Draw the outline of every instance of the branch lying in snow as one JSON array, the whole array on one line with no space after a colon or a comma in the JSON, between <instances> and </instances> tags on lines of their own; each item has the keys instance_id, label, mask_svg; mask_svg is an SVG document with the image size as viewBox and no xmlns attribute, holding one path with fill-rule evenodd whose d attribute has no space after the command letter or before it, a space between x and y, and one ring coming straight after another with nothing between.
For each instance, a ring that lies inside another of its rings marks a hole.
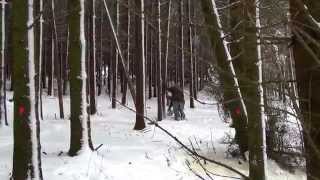
<instances>
[{"instance_id":1,"label":"branch lying in snow","mask_svg":"<svg viewBox=\"0 0 320 180\"><path fill-rule=\"evenodd\" d=\"M156 120L152 120L152 119L144 115L140 115L142 116L156 127L161 130L170 137L178 143L184 149L188 152L192 154L192 155L209 162L213 163L231 171L239 175L246 180L250 179L246 176L246 175L234 168L223 163L206 157L193 150L186 145L182 142L176 137L171 133L160 125L158 123ZM135 113L138 113L133 109L131 108L122 104L121 102L116 99L115 100L118 104Z\"/></svg>"},{"instance_id":2,"label":"branch lying in snow","mask_svg":"<svg viewBox=\"0 0 320 180\"><path fill-rule=\"evenodd\" d=\"M200 179L205 180L205 178L203 177L198 173L194 170L192 168L189 161L186 161L186 164L189 170L196 176ZM209 176L210 178L212 177L210 176Z\"/></svg>"},{"instance_id":3,"label":"branch lying in snow","mask_svg":"<svg viewBox=\"0 0 320 180\"><path fill-rule=\"evenodd\" d=\"M215 180L211 177L213 176L211 175L225 178L234 179L242 179L238 177L228 176L217 174L210 171L206 168L201 163L199 159L199 158L194 157L196 161L200 166L201 168L205 173L211 180ZM201 179L206 179L203 177L198 173L193 170L189 161L186 161L186 164L190 171L195 174L195 175Z\"/></svg>"},{"instance_id":4,"label":"branch lying in snow","mask_svg":"<svg viewBox=\"0 0 320 180\"><path fill-rule=\"evenodd\" d=\"M190 154L190 155L198 165L199 165L206 175L208 177L212 180L214 180L212 176L216 176L225 178L236 179L240 179L242 178L231 176L222 175L215 173L214 173L210 171L201 163L201 159L198 158L200 157L195 156L192 154ZM191 172L192 172L198 177L201 179L205 179L198 173L193 170L189 161L187 160L186 159L186 164ZM191 140L190 141L190 145L191 143L192 150L196 152L196 149L200 149L199 145L198 144L196 138L195 141L197 145L197 148L196 148L194 146ZM204 163L205 164L206 164L205 160Z\"/></svg>"},{"instance_id":5,"label":"branch lying in snow","mask_svg":"<svg viewBox=\"0 0 320 180\"><path fill-rule=\"evenodd\" d=\"M100 144L98 147L94 148L94 151L98 151L103 145L104 144Z\"/></svg>"}]
</instances>

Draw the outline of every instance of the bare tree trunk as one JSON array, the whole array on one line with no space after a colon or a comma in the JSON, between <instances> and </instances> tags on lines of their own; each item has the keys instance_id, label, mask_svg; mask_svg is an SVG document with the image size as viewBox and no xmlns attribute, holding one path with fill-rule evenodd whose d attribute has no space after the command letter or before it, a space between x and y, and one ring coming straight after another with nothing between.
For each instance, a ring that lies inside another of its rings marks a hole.
<instances>
[{"instance_id":1,"label":"bare tree trunk","mask_svg":"<svg viewBox=\"0 0 320 180\"><path fill-rule=\"evenodd\" d=\"M2 2L1 7L1 64L0 62L1 66L0 83L0 126L2 126L3 122L3 112L4 112L1 105L6 103L6 101L3 96L4 94L5 89L3 88L4 86L4 77L5 55L5 39L6 35L5 28L5 9L6 11L5 4L6 6L5 2Z\"/></svg>"},{"instance_id":2,"label":"bare tree trunk","mask_svg":"<svg viewBox=\"0 0 320 180\"><path fill-rule=\"evenodd\" d=\"M54 38L53 31L55 30L51 30L51 39L49 40L51 45L50 44L50 49L51 53L50 60L47 65L48 67L49 65L49 70L48 74L49 72L48 85L48 94L49 96L53 96L54 94L53 90L54 74L54 56L55 58L54 51ZM50 62L50 66L49 64Z\"/></svg>"},{"instance_id":3,"label":"bare tree trunk","mask_svg":"<svg viewBox=\"0 0 320 180\"><path fill-rule=\"evenodd\" d=\"M180 36L179 47L181 48L180 51L179 70L179 80L180 86L183 91L184 87L184 54L184 0L180 0L179 12L180 20Z\"/></svg>"},{"instance_id":4,"label":"bare tree trunk","mask_svg":"<svg viewBox=\"0 0 320 180\"><path fill-rule=\"evenodd\" d=\"M62 70L62 44L60 43L58 44L57 45L57 54L56 58L57 66L57 77L58 93L59 105L60 119L64 119L64 112L63 101L62 78L62 74L61 76Z\"/></svg>"},{"instance_id":5,"label":"bare tree trunk","mask_svg":"<svg viewBox=\"0 0 320 180\"><path fill-rule=\"evenodd\" d=\"M153 88L152 90L153 84L153 68L154 70L153 65L153 32L149 27L149 48L150 46L149 53L149 74L148 72L149 76L148 75L149 79L149 82L148 80L149 86L149 99L151 99L153 95Z\"/></svg>"},{"instance_id":6,"label":"bare tree trunk","mask_svg":"<svg viewBox=\"0 0 320 180\"><path fill-rule=\"evenodd\" d=\"M175 67L174 82L176 84L178 84L179 80L179 61L180 63L179 58L179 46L178 48L179 44L178 39L179 35L176 33L175 37L176 36L175 40L176 38L175 48L176 46L175 51Z\"/></svg>"},{"instance_id":7,"label":"bare tree trunk","mask_svg":"<svg viewBox=\"0 0 320 180\"><path fill-rule=\"evenodd\" d=\"M62 54L60 47L61 47L59 42L58 41L58 32L56 19L55 10L55 0L53 0L52 3L52 13L54 30L53 39L53 43L52 48L53 46L52 53L52 67L57 67L56 71L52 71L52 77L56 77L55 76L54 74L56 73L58 90L58 95L60 118L63 119L64 117L63 103L62 90L62 83L61 78L62 80L61 73L61 57L62 59L61 52ZM54 96L54 78L52 80L52 93Z\"/></svg>"},{"instance_id":8,"label":"bare tree trunk","mask_svg":"<svg viewBox=\"0 0 320 180\"><path fill-rule=\"evenodd\" d=\"M99 2L99 6L97 6L99 9L100 17L98 18L99 20L99 29L98 34L100 35L96 36L99 38L98 50L99 48L99 59L97 59L98 70L97 74L98 78L97 83L98 92L98 96L100 96L102 92L103 82L102 72L103 66L103 32L103 10L100 3Z\"/></svg>"},{"instance_id":9,"label":"bare tree trunk","mask_svg":"<svg viewBox=\"0 0 320 180\"><path fill-rule=\"evenodd\" d=\"M135 44L137 49L136 54L137 69L136 72L136 122L134 128L136 130L141 130L145 128L144 113L145 109L145 60L144 53L145 55L144 48L144 36L145 38L144 29L145 24L144 15L144 0L134 0L135 4L138 9L138 11L137 9L138 15L136 15L136 40Z\"/></svg>"},{"instance_id":10,"label":"bare tree trunk","mask_svg":"<svg viewBox=\"0 0 320 180\"><path fill-rule=\"evenodd\" d=\"M127 71L131 70L130 69L130 47L131 49L130 42L131 35L130 33L131 29L131 25L130 8L131 3L130 5L131 0L127 0L127 6L128 4L127 11L127 48L126 46L127 50L126 58L127 60ZM122 104L126 104L127 100L127 96L128 84L126 77L124 80L124 86L122 100Z\"/></svg>"},{"instance_id":11,"label":"bare tree trunk","mask_svg":"<svg viewBox=\"0 0 320 180\"><path fill-rule=\"evenodd\" d=\"M68 63L67 59L68 61L69 51L69 28L66 28L66 42L63 49L63 66L62 64L63 68L62 74L63 78L63 95L67 95L67 91L69 90L68 85L69 81L68 76L69 76L68 69Z\"/></svg>"},{"instance_id":12,"label":"bare tree trunk","mask_svg":"<svg viewBox=\"0 0 320 180\"><path fill-rule=\"evenodd\" d=\"M23 1L13 0L12 2L13 22L12 26L13 32L12 36L13 40L13 59L15 59L14 68L14 77L15 81L14 88L14 139L13 162L13 170L11 179L15 180L34 179L42 180L41 157L41 149L39 135L39 129L40 131L35 109L35 98L36 94L35 90L36 86L35 77L35 40L34 36L35 32L33 26L29 27L29 22L34 22L34 0ZM25 44L21 43L21 39L26 39Z\"/></svg>"},{"instance_id":13,"label":"bare tree trunk","mask_svg":"<svg viewBox=\"0 0 320 180\"><path fill-rule=\"evenodd\" d=\"M191 7L192 5L190 0L188 0L187 6L188 16L188 32L189 36L188 38L189 48L189 52L190 54L188 55L189 61L189 84L190 102L190 108L195 108L194 101L194 96L193 98L194 92L194 75L193 64L194 66L193 59L193 36L192 25L193 27L191 20Z\"/></svg>"},{"instance_id":14,"label":"bare tree trunk","mask_svg":"<svg viewBox=\"0 0 320 180\"><path fill-rule=\"evenodd\" d=\"M118 67L119 53L117 49L118 48L115 48L116 54L115 54L116 56L113 62L112 71L113 72L112 75L112 108L116 108L117 96L117 87L118 71ZM120 23L119 18L120 14L119 10L120 5L119 4L119 0L116 0L116 33L118 38L119 36L119 31Z\"/></svg>"},{"instance_id":15,"label":"bare tree trunk","mask_svg":"<svg viewBox=\"0 0 320 180\"><path fill-rule=\"evenodd\" d=\"M312 37L315 42L320 42L320 33L315 25L307 19L312 18L316 22L320 20L320 14L318 10L320 6L320 2L316 0L306 1L294 0L290 0L290 9L291 21L290 23L294 38L292 49L292 54L294 58L297 83L299 97L300 111L302 117L300 117L303 130L303 134L306 157L306 166L307 180L316 180L320 179L320 145L319 141L320 137L319 131L320 125L319 121L320 93L320 88L319 84L320 80L319 65L319 48L316 43L314 43L306 36ZM304 32L307 36L301 34Z\"/></svg>"},{"instance_id":16,"label":"bare tree trunk","mask_svg":"<svg viewBox=\"0 0 320 180\"><path fill-rule=\"evenodd\" d=\"M200 40L196 39L196 43L197 42L195 45L194 43L193 52L193 73L194 81L193 79L194 87L193 85L194 89L193 92L194 92L193 96L197 101L198 97L197 99L198 87L198 69L197 71L198 63L197 58L198 56L197 51L198 45L197 43L199 43L198 41ZM196 27L194 27L193 30L194 35L192 36L197 37L197 34Z\"/></svg>"},{"instance_id":17,"label":"bare tree trunk","mask_svg":"<svg viewBox=\"0 0 320 180\"><path fill-rule=\"evenodd\" d=\"M161 4L160 0L157 0L157 51L157 90L158 94L157 99L158 108L157 109L157 120L160 121L163 119L162 100L162 91L162 70L161 65L162 67L162 61L161 63L162 58L161 54L162 50L161 45L162 47L161 38Z\"/></svg>"},{"instance_id":18,"label":"bare tree trunk","mask_svg":"<svg viewBox=\"0 0 320 180\"><path fill-rule=\"evenodd\" d=\"M258 45L260 41L257 36L260 26L258 26L259 16L259 1L253 0L242 0L242 7L244 8L243 21L244 19L243 30L244 38L241 44L244 50L243 55L245 58L246 67L244 71L244 77L249 80L241 82L240 86L243 93L245 103L247 108L248 126L248 144L250 154L249 155L249 172L250 180L262 180L266 179L266 157L265 136L265 132L264 113L259 105L263 102L263 97L261 101L261 97L263 96L263 92L259 87L257 82L262 81L259 76L259 69L257 66L261 57L261 50ZM255 23L252 23L252 17L254 17L256 21Z\"/></svg>"},{"instance_id":19,"label":"bare tree trunk","mask_svg":"<svg viewBox=\"0 0 320 180\"><path fill-rule=\"evenodd\" d=\"M169 0L168 5L168 10L167 23L166 36L165 53L164 61L163 80L164 84L163 82L162 102L163 108L163 114L165 118L166 116L166 93L168 86L168 65L169 47L170 30L171 22L171 12L172 0Z\"/></svg>"},{"instance_id":20,"label":"bare tree trunk","mask_svg":"<svg viewBox=\"0 0 320 180\"><path fill-rule=\"evenodd\" d=\"M89 64L89 80L90 104L90 114L94 115L97 111L96 102L96 4L96 0L92 0L92 5L90 5L90 12L89 14L93 16L90 18L91 23L88 24L91 26L89 31L90 33L90 41L91 47L89 51L92 53L90 53Z\"/></svg>"},{"instance_id":21,"label":"bare tree trunk","mask_svg":"<svg viewBox=\"0 0 320 180\"><path fill-rule=\"evenodd\" d=\"M70 73L70 109L71 113L70 120L70 148L68 154L71 156L75 156L89 148L89 144L88 125L89 120L88 119L87 105L86 82L86 50L85 27L85 11L84 0L69 0L68 2L69 12L74 12L69 14L68 17L70 32L70 51L69 55ZM81 7L76 13L73 7Z\"/></svg>"},{"instance_id":22,"label":"bare tree trunk","mask_svg":"<svg viewBox=\"0 0 320 180\"><path fill-rule=\"evenodd\" d=\"M43 54L44 50L43 45L43 35L44 35L43 31L43 27L44 17L42 12L44 11L43 0L39 0L39 11L41 12L40 15L40 24L39 29L40 27L39 45L39 55L38 78L38 88L39 86L38 95L38 111L40 111L40 116L42 120L43 118L43 114L42 97L42 87L43 89L42 83L42 79L43 79L42 75L43 68L42 70L43 64L43 56L44 58Z\"/></svg>"}]
</instances>

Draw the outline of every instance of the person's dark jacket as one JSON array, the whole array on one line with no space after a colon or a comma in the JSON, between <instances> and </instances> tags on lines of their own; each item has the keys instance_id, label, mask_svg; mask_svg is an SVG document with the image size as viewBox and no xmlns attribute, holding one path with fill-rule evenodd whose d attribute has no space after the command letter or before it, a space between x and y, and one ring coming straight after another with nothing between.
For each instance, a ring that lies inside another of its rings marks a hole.
<instances>
[{"instance_id":1,"label":"person's dark jacket","mask_svg":"<svg viewBox=\"0 0 320 180\"><path fill-rule=\"evenodd\" d=\"M167 91L171 92L172 95L171 100L174 101L185 102L183 90L176 86L174 86L167 89L169 90Z\"/></svg>"}]
</instances>

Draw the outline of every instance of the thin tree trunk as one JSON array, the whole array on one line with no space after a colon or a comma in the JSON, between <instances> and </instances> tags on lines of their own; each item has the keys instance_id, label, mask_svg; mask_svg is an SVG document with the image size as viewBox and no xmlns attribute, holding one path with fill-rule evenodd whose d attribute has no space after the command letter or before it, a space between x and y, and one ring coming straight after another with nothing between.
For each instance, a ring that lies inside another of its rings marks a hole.
<instances>
[{"instance_id":1,"label":"thin tree trunk","mask_svg":"<svg viewBox=\"0 0 320 180\"><path fill-rule=\"evenodd\" d=\"M112 74L112 108L116 108L117 98L117 85L118 73L118 69L119 53L117 47L115 47L115 56L116 54L114 61L113 59ZM120 17L119 19L120 14L119 10L120 10L119 0L116 0L116 33L117 37L119 37Z\"/></svg>"},{"instance_id":2,"label":"thin tree trunk","mask_svg":"<svg viewBox=\"0 0 320 180\"><path fill-rule=\"evenodd\" d=\"M55 76L55 59L57 59L57 53L56 55L57 49L57 42L58 37L56 21L55 10L55 0L52 0L51 7L52 15L53 21L52 19L53 24L53 28L52 43L52 51L51 68L51 73L50 89L51 94L48 94L54 96L54 92L55 86L54 88Z\"/></svg>"},{"instance_id":3,"label":"thin tree trunk","mask_svg":"<svg viewBox=\"0 0 320 180\"><path fill-rule=\"evenodd\" d=\"M108 69L107 70L109 71L104 73L106 74L107 72L107 88L109 97L111 97L111 90L112 86L111 88L112 74L113 74L112 71L113 57L114 51L110 50L113 49L113 44L111 41L109 51L110 55L109 53L108 66L107 64ZM106 72L106 69L105 70Z\"/></svg>"},{"instance_id":4,"label":"thin tree trunk","mask_svg":"<svg viewBox=\"0 0 320 180\"><path fill-rule=\"evenodd\" d=\"M188 16L188 28L189 38L188 36L189 50L190 54L188 55L189 59L189 70L190 68L189 75L189 84L190 102L190 108L195 108L194 101L194 96L193 98L194 92L194 78L193 61L193 39L192 30L191 13L191 7L192 5L190 0L188 0L187 6Z\"/></svg>"},{"instance_id":5,"label":"thin tree trunk","mask_svg":"<svg viewBox=\"0 0 320 180\"><path fill-rule=\"evenodd\" d=\"M184 89L184 56L184 3L183 1L185 0L180 0L179 12L180 20L180 34L179 47L181 48L179 52L180 52L179 59L180 57L179 64L179 78L180 82L179 83L182 90Z\"/></svg>"},{"instance_id":6,"label":"thin tree trunk","mask_svg":"<svg viewBox=\"0 0 320 180\"><path fill-rule=\"evenodd\" d=\"M163 113L164 117L166 117L166 93L168 86L168 66L169 48L169 41L170 35L171 17L171 12L172 0L169 0L168 5L168 11L166 35L165 53L163 75L163 90L162 95Z\"/></svg>"},{"instance_id":7,"label":"thin tree trunk","mask_svg":"<svg viewBox=\"0 0 320 180\"><path fill-rule=\"evenodd\" d=\"M61 73L61 63L62 53L60 47L61 44L58 41L58 32L56 19L55 10L55 0L53 0L52 3L52 12L54 31L53 38L53 43L52 48L53 46L52 53L52 67L57 67L56 71L54 71L52 71L52 95L54 95L54 82L55 72L56 72L57 78L58 97L59 109L59 115L61 119L64 119L63 101L62 92L62 83L61 78L62 80Z\"/></svg>"},{"instance_id":8,"label":"thin tree trunk","mask_svg":"<svg viewBox=\"0 0 320 180\"><path fill-rule=\"evenodd\" d=\"M149 98L150 100L153 96L153 88L152 90L153 84L153 68L154 70L153 65L153 32L150 28L149 33L149 61L149 82L148 80L149 84Z\"/></svg>"},{"instance_id":9,"label":"thin tree trunk","mask_svg":"<svg viewBox=\"0 0 320 180\"><path fill-rule=\"evenodd\" d=\"M3 97L5 89L3 88L4 86L4 77L5 55L5 39L6 35L5 28L5 9L6 11L5 4L6 6L5 2L2 2L1 7L1 63L0 86L0 126L2 126L3 122L3 115L2 104L5 104L6 102L6 101Z\"/></svg>"},{"instance_id":10,"label":"thin tree trunk","mask_svg":"<svg viewBox=\"0 0 320 180\"><path fill-rule=\"evenodd\" d=\"M54 41L53 37L54 39L53 32L54 30L51 29L50 31L51 35L49 41L49 42L51 45L49 46L50 50L49 48L50 53L51 57L50 55L50 60L48 61L47 66L49 66L48 77L49 75L48 80L48 94L49 96L53 96L54 92L53 91L54 72L54 62L53 64L54 60Z\"/></svg>"},{"instance_id":11,"label":"thin tree trunk","mask_svg":"<svg viewBox=\"0 0 320 180\"><path fill-rule=\"evenodd\" d=\"M157 54L157 90L158 94L157 99L158 106L157 111L157 120L160 121L163 119L162 100L162 67L162 61L161 63L162 58L161 54L162 50L161 33L161 4L160 0L157 0L157 51L158 49Z\"/></svg>"},{"instance_id":12,"label":"thin tree trunk","mask_svg":"<svg viewBox=\"0 0 320 180\"><path fill-rule=\"evenodd\" d=\"M193 92L194 92L193 96L195 100L199 99L197 98L198 88L198 73L197 69L198 65L197 56L198 58L197 50L198 44L194 44L193 53L193 73L194 81L193 79L194 87L193 85L194 89ZM196 27L194 27L193 30L194 35L192 36L196 37L197 35ZM198 40L195 41L198 43Z\"/></svg>"},{"instance_id":13,"label":"thin tree trunk","mask_svg":"<svg viewBox=\"0 0 320 180\"><path fill-rule=\"evenodd\" d=\"M67 95L68 90L69 90L68 86L69 80L68 75L69 77L68 68L68 64L69 48L69 29L67 26L66 33L66 37L67 35L66 40L65 51L65 55L63 63L63 82L64 80L63 85L63 95Z\"/></svg>"},{"instance_id":14,"label":"thin tree trunk","mask_svg":"<svg viewBox=\"0 0 320 180\"><path fill-rule=\"evenodd\" d=\"M96 113L97 112L96 93L96 4L96 0L92 0L92 27L89 28L92 28L92 36L91 43L92 47L91 52L92 52L92 56L89 60L90 68L90 77L89 75L90 83L89 82L90 90L90 114L92 115Z\"/></svg>"},{"instance_id":15,"label":"thin tree trunk","mask_svg":"<svg viewBox=\"0 0 320 180\"><path fill-rule=\"evenodd\" d=\"M57 66L57 78L58 94L59 105L60 119L64 119L64 111L63 100L62 77L61 72L62 74L62 44L60 43L58 44L57 45L57 60L56 58Z\"/></svg>"},{"instance_id":16,"label":"thin tree trunk","mask_svg":"<svg viewBox=\"0 0 320 180\"><path fill-rule=\"evenodd\" d=\"M38 95L38 99L39 103L38 104L38 108L40 112L40 116L42 120L43 119L43 115L42 98L42 76L43 52L43 24L44 20L42 11L43 12L44 11L43 4L43 0L39 0L39 6L40 4L39 11L41 12L40 15L40 27L39 46L39 56L38 77L38 88L39 86Z\"/></svg>"},{"instance_id":17,"label":"thin tree trunk","mask_svg":"<svg viewBox=\"0 0 320 180\"><path fill-rule=\"evenodd\" d=\"M127 11L127 52L126 56L127 62L127 71L131 70L130 69L130 46L131 48L130 43L131 43L130 40L131 35L130 33L131 29L131 25L130 10L130 1L132 0L127 0L127 6L128 4ZM127 95L128 83L126 77L124 80L124 87L122 99L122 104L126 104L127 100Z\"/></svg>"},{"instance_id":18,"label":"thin tree trunk","mask_svg":"<svg viewBox=\"0 0 320 180\"><path fill-rule=\"evenodd\" d=\"M5 71L4 76L4 86L3 84L4 88L3 86L4 90L4 102L5 100L4 105L4 111L5 125L7 126L9 125L8 121L7 110L7 105L6 101L7 97L7 84L6 86L7 82L7 72L6 74L7 68L8 66L3 67L5 68L4 71Z\"/></svg>"},{"instance_id":19,"label":"thin tree trunk","mask_svg":"<svg viewBox=\"0 0 320 180\"><path fill-rule=\"evenodd\" d=\"M103 30L103 11L102 7L99 7L100 12L100 16L99 34L99 52L100 52L99 56L98 65L99 69L98 74L98 96L100 96L102 92L103 82L102 77L103 61Z\"/></svg>"}]
</instances>

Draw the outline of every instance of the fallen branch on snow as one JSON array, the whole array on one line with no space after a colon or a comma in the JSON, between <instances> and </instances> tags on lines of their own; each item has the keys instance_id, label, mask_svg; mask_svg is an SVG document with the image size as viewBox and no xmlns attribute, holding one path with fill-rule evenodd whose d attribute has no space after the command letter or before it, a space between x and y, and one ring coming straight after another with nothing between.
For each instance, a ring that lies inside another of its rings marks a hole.
<instances>
[{"instance_id":1,"label":"fallen branch on snow","mask_svg":"<svg viewBox=\"0 0 320 180\"><path fill-rule=\"evenodd\" d=\"M144 115L140 115L142 116L148 121L150 122L156 127L161 130L170 137L178 143L181 147L194 156L198 157L199 158L208 162L210 162L225 168L241 176L243 179L248 180L250 178L238 170L221 162L211 159L208 158L191 149L176 137L171 133L160 125L158 123L156 120L152 120L152 119ZM121 102L116 99L116 102L120 105L131 111L135 113L137 113L135 110L127 106L122 104Z\"/></svg>"}]
</instances>

